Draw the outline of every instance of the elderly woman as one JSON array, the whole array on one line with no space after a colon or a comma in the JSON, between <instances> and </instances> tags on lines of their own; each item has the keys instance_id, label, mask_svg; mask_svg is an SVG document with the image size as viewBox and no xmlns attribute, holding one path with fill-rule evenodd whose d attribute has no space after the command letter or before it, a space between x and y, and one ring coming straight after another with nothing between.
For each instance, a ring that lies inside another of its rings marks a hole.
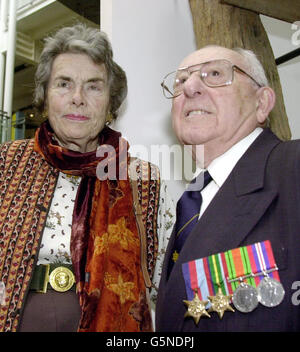
<instances>
[{"instance_id":1,"label":"elderly woman","mask_svg":"<svg viewBox=\"0 0 300 352\"><path fill-rule=\"evenodd\" d=\"M172 224L169 206L164 194L166 188L161 185L157 168L146 162L131 158L128 153L128 144L120 134L107 126L117 115L117 111L126 96L127 90L126 74L113 60L111 46L103 32L79 24L58 31L54 36L47 39L36 73L35 104L48 118L37 131L34 139L9 142L1 146L0 177L0 331L152 331L153 327L148 296L155 297L155 289L158 285L162 257Z\"/></svg>"}]
</instances>

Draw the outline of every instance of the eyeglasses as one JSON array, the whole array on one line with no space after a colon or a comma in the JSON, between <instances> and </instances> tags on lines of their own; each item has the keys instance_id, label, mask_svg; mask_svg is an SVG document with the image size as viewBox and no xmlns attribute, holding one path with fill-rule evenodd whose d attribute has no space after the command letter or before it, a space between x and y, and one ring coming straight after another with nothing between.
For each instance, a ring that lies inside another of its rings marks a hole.
<instances>
[{"instance_id":1,"label":"eyeglasses","mask_svg":"<svg viewBox=\"0 0 300 352\"><path fill-rule=\"evenodd\" d=\"M220 60L215 60L206 62L199 64L193 65L188 67L180 68L176 71L172 72L165 76L161 85L163 89L164 96L169 99L174 98L178 96L182 93L184 88L184 84L190 77L193 73L197 73L199 77L207 87L219 87L231 85L233 81L234 77L234 71L239 72L249 77L253 81L260 87L262 87L262 85L256 81L256 80L243 70L229 61L224 59Z\"/></svg>"}]
</instances>

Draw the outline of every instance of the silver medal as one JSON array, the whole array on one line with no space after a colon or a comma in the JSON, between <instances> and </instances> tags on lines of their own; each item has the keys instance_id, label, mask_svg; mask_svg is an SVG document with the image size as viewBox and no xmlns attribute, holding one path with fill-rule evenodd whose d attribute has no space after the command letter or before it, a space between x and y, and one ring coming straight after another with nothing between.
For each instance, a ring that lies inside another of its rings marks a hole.
<instances>
[{"instance_id":1,"label":"silver medal","mask_svg":"<svg viewBox=\"0 0 300 352\"><path fill-rule=\"evenodd\" d=\"M5 305L6 290L5 285L1 280L0 282L0 305Z\"/></svg>"},{"instance_id":2,"label":"silver medal","mask_svg":"<svg viewBox=\"0 0 300 352\"><path fill-rule=\"evenodd\" d=\"M240 312L247 313L252 311L257 307L258 303L258 296L257 291L254 287L243 282L242 282L233 293L232 301L236 309L240 311Z\"/></svg>"},{"instance_id":3,"label":"silver medal","mask_svg":"<svg viewBox=\"0 0 300 352\"><path fill-rule=\"evenodd\" d=\"M261 304L268 307L274 307L278 305L282 302L283 299L285 294L285 290L280 282L270 277L264 277L259 284L257 288L258 295L258 299Z\"/></svg>"}]
</instances>

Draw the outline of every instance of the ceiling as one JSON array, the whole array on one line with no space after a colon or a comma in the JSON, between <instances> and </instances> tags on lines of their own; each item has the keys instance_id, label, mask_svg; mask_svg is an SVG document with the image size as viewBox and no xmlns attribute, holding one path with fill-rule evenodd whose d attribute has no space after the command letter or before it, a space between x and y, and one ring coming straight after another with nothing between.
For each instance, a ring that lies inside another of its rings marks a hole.
<instances>
[{"instance_id":1,"label":"ceiling","mask_svg":"<svg viewBox=\"0 0 300 352\"><path fill-rule=\"evenodd\" d=\"M60 4L61 3L75 12L81 16L93 22L98 25L100 25L100 0L59 0Z\"/></svg>"}]
</instances>

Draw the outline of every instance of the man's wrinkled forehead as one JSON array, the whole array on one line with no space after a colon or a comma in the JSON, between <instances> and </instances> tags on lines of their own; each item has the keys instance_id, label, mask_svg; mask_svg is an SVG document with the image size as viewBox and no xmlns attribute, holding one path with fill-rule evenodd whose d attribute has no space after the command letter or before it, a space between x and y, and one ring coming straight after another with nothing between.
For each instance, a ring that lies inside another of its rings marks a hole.
<instances>
[{"instance_id":1,"label":"man's wrinkled forehead","mask_svg":"<svg viewBox=\"0 0 300 352\"><path fill-rule=\"evenodd\" d=\"M213 60L221 59L225 59L230 61L231 63L246 69L246 64L243 57L238 53L234 51L224 47L218 46L210 46L198 50L194 52L189 55L183 60L179 66L179 68L186 67L205 62Z\"/></svg>"}]
</instances>

